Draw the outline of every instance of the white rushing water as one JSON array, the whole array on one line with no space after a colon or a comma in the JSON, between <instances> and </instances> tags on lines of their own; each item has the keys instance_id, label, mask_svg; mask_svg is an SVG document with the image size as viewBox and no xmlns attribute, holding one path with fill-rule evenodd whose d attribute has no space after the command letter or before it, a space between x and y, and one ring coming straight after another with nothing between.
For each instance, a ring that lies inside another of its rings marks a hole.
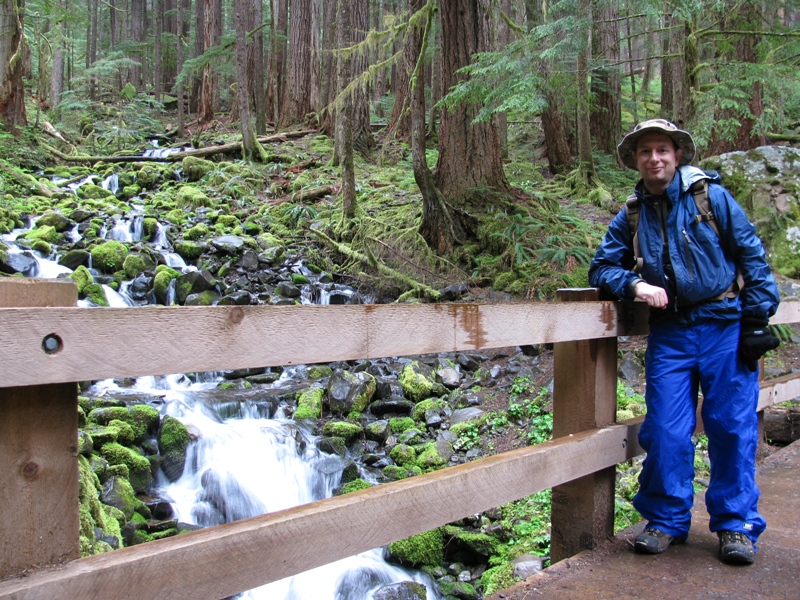
<instances>
[{"instance_id":1,"label":"white rushing water","mask_svg":"<svg viewBox=\"0 0 800 600\"><path fill-rule=\"evenodd\" d=\"M162 414L177 418L186 425L195 439L188 448L184 472L180 478L171 483L161 471L156 480L156 494L170 502L179 521L205 527L285 509L329 497L339 483L346 460L319 451L310 432L284 416L279 408L274 418L261 418L253 398L241 404L239 414L233 417L222 418L207 394L217 386L217 379L195 382L180 374L167 377L144 377L137 379L133 387L125 388L125 393L146 393L163 397ZM429 599L440 599L430 578L425 574L384 562L382 549L378 548L246 592L238 597L250 600L369 600L381 586L402 581L416 581L426 586ZM89 394L113 394L121 391L111 379L95 383ZM229 404L222 402L217 405L229 412Z\"/></svg>"}]
</instances>

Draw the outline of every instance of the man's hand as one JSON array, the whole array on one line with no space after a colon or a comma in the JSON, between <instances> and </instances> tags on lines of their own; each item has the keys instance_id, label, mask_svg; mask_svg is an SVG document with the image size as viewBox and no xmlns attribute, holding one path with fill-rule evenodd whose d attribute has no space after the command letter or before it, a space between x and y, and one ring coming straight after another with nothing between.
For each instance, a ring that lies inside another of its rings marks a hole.
<instances>
[{"instance_id":1,"label":"man's hand","mask_svg":"<svg viewBox=\"0 0 800 600\"><path fill-rule=\"evenodd\" d=\"M666 292L663 288L651 285L641 279L635 285L634 291L635 291L636 298L645 302L650 306L663 309L667 307L668 303L668 297Z\"/></svg>"},{"instance_id":2,"label":"man's hand","mask_svg":"<svg viewBox=\"0 0 800 600\"><path fill-rule=\"evenodd\" d=\"M753 372L757 371L759 358L768 351L778 347L780 343L780 339L773 335L768 328L768 320L751 317L743 317L741 324L741 328L739 344L739 354L742 360L749 370Z\"/></svg>"}]
</instances>

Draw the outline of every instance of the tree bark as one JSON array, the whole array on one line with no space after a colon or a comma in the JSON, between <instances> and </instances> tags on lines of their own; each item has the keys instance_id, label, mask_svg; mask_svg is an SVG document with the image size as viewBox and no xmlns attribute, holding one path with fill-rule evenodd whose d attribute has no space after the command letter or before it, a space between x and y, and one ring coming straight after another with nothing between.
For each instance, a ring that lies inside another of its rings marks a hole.
<instances>
[{"instance_id":1,"label":"tree bark","mask_svg":"<svg viewBox=\"0 0 800 600\"><path fill-rule=\"evenodd\" d=\"M288 13L287 0L272 0L272 15L273 23L271 61L271 75L268 87L266 104L268 113L274 123L278 123L282 111L285 94L285 79L287 32L287 23ZM331 0L335 6L336 0Z\"/></svg>"},{"instance_id":2,"label":"tree bark","mask_svg":"<svg viewBox=\"0 0 800 600\"><path fill-rule=\"evenodd\" d=\"M184 59L184 48L183 50L184 38L185 14L183 0L178 0L177 9L176 64L176 69L179 74L182 71ZM184 93L184 84L181 82L176 85L177 109L178 124L176 134L179 139L185 137L185 116Z\"/></svg>"},{"instance_id":3,"label":"tree bark","mask_svg":"<svg viewBox=\"0 0 800 600\"><path fill-rule=\"evenodd\" d=\"M674 120L673 109L673 82L674 60L669 57L671 46L670 42L672 35L670 27L674 24L675 20L670 14L665 14L663 20L664 26L669 31L662 39L661 45L663 57L661 61L661 116L670 120Z\"/></svg>"},{"instance_id":4,"label":"tree bark","mask_svg":"<svg viewBox=\"0 0 800 600\"><path fill-rule=\"evenodd\" d=\"M387 128L388 133L393 137L399 140L407 139L410 133L409 91L410 83L409 79L416 63L417 57L413 57L414 63L408 63L411 58L405 50L393 66L394 80L392 88L395 93L394 104ZM411 7L408 13L412 16L415 12ZM417 6L418 2L411 2L410 7ZM408 43L406 40L406 49Z\"/></svg>"},{"instance_id":5,"label":"tree bark","mask_svg":"<svg viewBox=\"0 0 800 600\"><path fill-rule=\"evenodd\" d=\"M591 131L591 103L589 95L589 63L591 59L590 29L586 28L581 33L583 40L577 58L576 72L577 82L577 126L579 173L581 183L589 184L594 176L594 166L592 154ZM591 22L592 6L592 0L581 0L579 11L581 15L589 15Z\"/></svg>"},{"instance_id":6,"label":"tree bark","mask_svg":"<svg viewBox=\"0 0 800 600\"><path fill-rule=\"evenodd\" d=\"M205 50L205 37L204 33L205 13L205 0L195 0L195 15L194 26L195 38L194 57L196 58L202 55ZM201 75L193 75L191 83L189 98L189 110L193 113L199 113L201 96L202 82L202 72Z\"/></svg>"},{"instance_id":7,"label":"tree bark","mask_svg":"<svg viewBox=\"0 0 800 600\"><path fill-rule=\"evenodd\" d=\"M323 107L321 111L321 122L320 127L322 132L329 137L335 137L335 111L331 109L330 105L337 95L336 58L334 51L338 44L337 21L338 5L337 0L324 0L324 21L325 25L323 29L321 67L321 100Z\"/></svg>"},{"instance_id":8,"label":"tree bark","mask_svg":"<svg viewBox=\"0 0 800 600\"><path fill-rule=\"evenodd\" d=\"M0 120L4 123L11 133L16 134L18 127L24 127L27 123L24 99L23 69L25 61L25 54L28 50L24 35L24 27L25 5L24 0L2 0L0 15L0 67L2 74L0 81Z\"/></svg>"},{"instance_id":9,"label":"tree bark","mask_svg":"<svg viewBox=\"0 0 800 600\"><path fill-rule=\"evenodd\" d=\"M289 44L292 59L289 61L287 81L281 114L278 122L281 129L297 124L305 123L309 114L312 110L311 97L312 52L311 45L311 6L308 0L290 0L289 19L290 19Z\"/></svg>"},{"instance_id":10,"label":"tree bark","mask_svg":"<svg viewBox=\"0 0 800 600\"><path fill-rule=\"evenodd\" d=\"M347 94L341 101L336 119L337 145L339 149L342 174L342 220L345 227L355 216L356 202L353 151L353 131L352 127L353 105L353 98ZM348 0L339 0L337 21L338 43L339 48L346 48L352 45L354 36L351 9L353 4ZM344 54L338 57L337 66L337 76L339 88L343 89L349 82L352 76L351 68L352 58Z\"/></svg>"},{"instance_id":11,"label":"tree bark","mask_svg":"<svg viewBox=\"0 0 800 600\"><path fill-rule=\"evenodd\" d=\"M619 6L615 3L598 3L593 13L592 54L593 60L596 65L591 74L591 90L595 99L590 116L591 132L598 147L608 154L616 156L616 146L621 136L621 85L619 69L620 55Z\"/></svg>"},{"instance_id":12,"label":"tree bark","mask_svg":"<svg viewBox=\"0 0 800 600\"><path fill-rule=\"evenodd\" d=\"M541 118L546 150L546 154L551 171L555 174L567 172L572 163L572 154L569 141L569 127L565 116L561 108L561 102L553 88L547 92L547 107L542 113Z\"/></svg>"},{"instance_id":13,"label":"tree bark","mask_svg":"<svg viewBox=\"0 0 800 600\"><path fill-rule=\"evenodd\" d=\"M235 20L236 52L237 96L239 108L240 125L242 134L242 152L244 161L252 161L256 157L257 145L255 133L252 122L249 99L248 62L248 52L246 36L250 22L248 15L250 6L249 0L235 0L234 5Z\"/></svg>"},{"instance_id":14,"label":"tree bark","mask_svg":"<svg viewBox=\"0 0 800 600\"><path fill-rule=\"evenodd\" d=\"M439 140L439 155L436 170L436 184L443 196L457 208L473 200L484 205L490 202L487 190L504 194L510 191L503 169L499 134L495 120L488 123L473 123L479 107L463 104L442 112ZM492 49L491 40L490 0L439 0L439 10L442 26L443 66L443 82L446 90L458 83L462 76L457 71L470 63L473 54Z\"/></svg>"},{"instance_id":15,"label":"tree bark","mask_svg":"<svg viewBox=\"0 0 800 600\"><path fill-rule=\"evenodd\" d=\"M261 0L248 0L247 13L249 17L247 26L249 31L257 30L252 36L252 43L248 44L248 80L250 84L250 104L255 112L255 124L256 134L263 136L266 132L265 87L264 52L263 28L260 27L263 21L263 4Z\"/></svg>"},{"instance_id":16,"label":"tree bark","mask_svg":"<svg viewBox=\"0 0 800 600\"><path fill-rule=\"evenodd\" d=\"M160 102L163 88L164 75L162 38L164 17L164 0L154 0L154 13L155 29L154 52L154 70L153 74L154 80L153 90L156 101Z\"/></svg>"},{"instance_id":17,"label":"tree bark","mask_svg":"<svg viewBox=\"0 0 800 600\"><path fill-rule=\"evenodd\" d=\"M217 80L212 64L204 66L202 73L200 100L198 108L198 119L200 123L207 124L214 118L214 103L216 94ZM202 0L204 4L204 52L219 43L217 35L219 25L217 21L218 17L218 4L220 0Z\"/></svg>"},{"instance_id":18,"label":"tree bark","mask_svg":"<svg viewBox=\"0 0 800 600\"><path fill-rule=\"evenodd\" d=\"M144 30L143 25L145 5L145 0L131 0L130 7L130 39L139 47L144 41ZM143 86L143 78L142 80L144 57L141 55L139 50L132 50L129 57L139 64L130 68L128 79L137 90L141 90Z\"/></svg>"},{"instance_id":19,"label":"tree bark","mask_svg":"<svg viewBox=\"0 0 800 600\"><path fill-rule=\"evenodd\" d=\"M352 130L353 148L363 156L368 157L375 145L371 129L368 85L362 82L353 93ZM351 0L352 33L350 45L363 42L369 29L369 0ZM364 73L369 65L369 57L366 52L361 51L354 56L352 63L350 79L357 77Z\"/></svg>"}]
</instances>

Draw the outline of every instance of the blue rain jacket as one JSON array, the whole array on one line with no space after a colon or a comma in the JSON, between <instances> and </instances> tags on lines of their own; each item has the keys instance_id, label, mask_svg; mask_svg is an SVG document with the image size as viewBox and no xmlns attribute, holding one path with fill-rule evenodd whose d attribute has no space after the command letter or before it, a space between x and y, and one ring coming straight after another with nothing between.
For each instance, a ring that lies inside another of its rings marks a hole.
<instances>
[{"instance_id":1,"label":"blue rain jacket","mask_svg":"<svg viewBox=\"0 0 800 600\"><path fill-rule=\"evenodd\" d=\"M666 289L671 302L667 310L651 309L651 322L674 321L692 323L702 319L738 319L743 316L767 319L773 315L779 303L778 289L766 260L761 242L743 210L723 186L717 173L704 171L692 166L679 167L674 179L667 189L662 211L652 196L646 195L641 181L634 190L641 203L638 229L640 252L645 264L640 274L633 272L634 259L630 226L624 208L614 218L590 266L589 279L592 286L599 287L621 300L632 300L636 297L630 285L638 279ZM709 179L708 189L710 205L720 232L719 238L707 222L696 222L698 208L688 188L702 178ZM737 297L713 300L727 289L735 279L737 264L743 275L746 287ZM664 260L665 242L674 275L674 285L670 286L665 277ZM661 213L666 219L663 229Z\"/></svg>"}]
</instances>

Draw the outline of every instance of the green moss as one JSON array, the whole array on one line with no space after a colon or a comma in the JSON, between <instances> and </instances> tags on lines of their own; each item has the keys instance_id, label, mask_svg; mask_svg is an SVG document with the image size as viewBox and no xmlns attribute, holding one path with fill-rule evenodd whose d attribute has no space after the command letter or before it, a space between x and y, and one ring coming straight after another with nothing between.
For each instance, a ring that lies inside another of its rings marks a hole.
<instances>
[{"instance_id":1,"label":"green moss","mask_svg":"<svg viewBox=\"0 0 800 600\"><path fill-rule=\"evenodd\" d=\"M417 455L415 449L405 444L399 444L394 446L390 452L390 458L398 465L403 466L415 463Z\"/></svg>"},{"instance_id":2,"label":"green moss","mask_svg":"<svg viewBox=\"0 0 800 600\"><path fill-rule=\"evenodd\" d=\"M444 559L444 537L442 529L438 528L389 544L389 554L402 564L416 567L427 566L440 566Z\"/></svg>"},{"instance_id":3,"label":"green moss","mask_svg":"<svg viewBox=\"0 0 800 600\"><path fill-rule=\"evenodd\" d=\"M121 269L128 254L128 250L125 245L117 241L112 240L96 246L91 250L92 266L102 272L109 274Z\"/></svg>"},{"instance_id":4,"label":"green moss","mask_svg":"<svg viewBox=\"0 0 800 600\"><path fill-rule=\"evenodd\" d=\"M155 265L153 261L149 256L143 254L133 253L126 256L123 263L123 269L126 279L133 279L140 274L145 271L152 269Z\"/></svg>"},{"instance_id":5,"label":"green moss","mask_svg":"<svg viewBox=\"0 0 800 600\"><path fill-rule=\"evenodd\" d=\"M185 241L180 241L175 244L175 251L185 260L190 261L194 261L201 256L204 250L203 246L191 241L183 240Z\"/></svg>"},{"instance_id":6,"label":"green moss","mask_svg":"<svg viewBox=\"0 0 800 600\"><path fill-rule=\"evenodd\" d=\"M189 181L198 181L215 168L215 164L211 161L196 157L185 157L182 161L181 168Z\"/></svg>"},{"instance_id":7,"label":"green moss","mask_svg":"<svg viewBox=\"0 0 800 600\"><path fill-rule=\"evenodd\" d=\"M397 433L401 433L414 428L415 424L414 420L410 417L397 417L389 419L389 425L392 432Z\"/></svg>"},{"instance_id":8,"label":"green moss","mask_svg":"<svg viewBox=\"0 0 800 600\"><path fill-rule=\"evenodd\" d=\"M94 282L93 277L88 269L84 266L80 264L68 277L74 280L78 289L79 294L83 294L85 287Z\"/></svg>"},{"instance_id":9,"label":"green moss","mask_svg":"<svg viewBox=\"0 0 800 600\"><path fill-rule=\"evenodd\" d=\"M53 244L60 242L64 238L61 234L57 232L54 227L45 225L45 226L35 228L22 233L18 238L19 239L26 240L31 243L38 240L44 241Z\"/></svg>"},{"instance_id":10,"label":"green moss","mask_svg":"<svg viewBox=\"0 0 800 600\"><path fill-rule=\"evenodd\" d=\"M418 402L430 396L434 387L434 381L417 371L419 364L416 360L405 366L399 377L399 380L403 389L407 396L416 402Z\"/></svg>"},{"instance_id":11,"label":"green moss","mask_svg":"<svg viewBox=\"0 0 800 600\"><path fill-rule=\"evenodd\" d=\"M333 154L334 150L334 143L332 139L323 135L319 135L312 140L309 147L312 152L323 154Z\"/></svg>"},{"instance_id":12,"label":"green moss","mask_svg":"<svg viewBox=\"0 0 800 600\"><path fill-rule=\"evenodd\" d=\"M149 241L153 240L158 230L158 220L152 217L147 217L143 219L143 230L145 238Z\"/></svg>"},{"instance_id":13,"label":"green moss","mask_svg":"<svg viewBox=\"0 0 800 600\"><path fill-rule=\"evenodd\" d=\"M199 223L191 228L185 231L183 235L184 239L189 240L197 240L205 238L209 233L209 228L207 224L203 223Z\"/></svg>"},{"instance_id":14,"label":"green moss","mask_svg":"<svg viewBox=\"0 0 800 600\"><path fill-rule=\"evenodd\" d=\"M156 274L154 278L154 294L158 302L162 304L166 304L167 293L170 282L180 276L180 272L165 265L159 265L156 269Z\"/></svg>"},{"instance_id":15,"label":"green moss","mask_svg":"<svg viewBox=\"0 0 800 600\"><path fill-rule=\"evenodd\" d=\"M95 528L100 529L104 534L116 537L118 541L118 547L122 546L119 521L109 516L99 499L102 487L96 474L92 470L89 462L85 456L78 456L79 478L79 501L80 539L80 552L82 557L106 551L97 542L95 535Z\"/></svg>"},{"instance_id":16,"label":"green moss","mask_svg":"<svg viewBox=\"0 0 800 600\"><path fill-rule=\"evenodd\" d=\"M310 379L321 379L330 376L333 372L330 366L324 365L312 365L308 370L307 374Z\"/></svg>"},{"instance_id":17,"label":"green moss","mask_svg":"<svg viewBox=\"0 0 800 600\"><path fill-rule=\"evenodd\" d=\"M85 286L83 290L83 296L98 306L104 306L108 307L109 303L105 294L105 291L100 284L92 283Z\"/></svg>"},{"instance_id":18,"label":"green moss","mask_svg":"<svg viewBox=\"0 0 800 600\"><path fill-rule=\"evenodd\" d=\"M118 443L127 446L133 444L135 437L134 431L130 424L124 421L115 419L108 423L108 427L111 428L116 429L117 433L115 437Z\"/></svg>"},{"instance_id":19,"label":"green moss","mask_svg":"<svg viewBox=\"0 0 800 600\"><path fill-rule=\"evenodd\" d=\"M435 443L429 443L418 456L416 462L417 466L424 470L435 470L446 466L448 460L440 454Z\"/></svg>"},{"instance_id":20,"label":"green moss","mask_svg":"<svg viewBox=\"0 0 800 600\"><path fill-rule=\"evenodd\" d=\"M308 278L305 275L293 273L291 276L292 282L296 285L302 285L310 283Z\"/></svg>"},{"instance_id":21,"label":"green moss","mask_svg":"<svg viewBox=\"0 0 800 600\"><path fill-rule=\"evenodd\" d=\"M111 442L104 445L101 449L101 455L108 461L110 465L121 464L125 465L132 471L149 470L150 464L147 458L137 452L118 443Z\"/></svg>"},{"instance_id":22,"label":"green moss","mask_svg":"<svg viewBox=\"0 0 800 600\"><path fill-rule=\"evenodd\" d=\"M365 489L372 487L368 482L363 479L358 478L342 486L339 491L340 494L345 494Z\"/></svg>"},{"instance_id":23,"label":"green moss","mask_svg":"<svg viewBox=\"0 0 800 600\"><path fill-rule=\"evenodd\" d=\"M215 225L220 227L224 230L225 229L231 228L239 224L239 220L236 216L228 214L223 214L218 216Z\"/></svg>"},{"instance_id":24,"label":"green moss","mask_svg":"<svg viewBox=\"0 0 800 600\"><path fill-rule=\"evenodd\" d=\"M309 418L317 419L321 418L322 408L322 400L324 396L324 388L313 387L298 393L297 398L298 406L292 418L297 421Z\"/></svg>"},{"instance_id":25,"label":"green moss","mask_svg":"<svg viewBox=\"0 0 800 600\"><path fill-rule=\"evenodd\" d=\"M446 406L446 402L439 398L428 398L417 403L414 408L412 416L415 421L423 421L425 417L425 411L430 410L443 408Z\"/></svg>"},{"instance_id":26,"label":"green moss","mask_svg":"<svg viewBox=\"0 0 800 600\"><path fill-rule=\"evenodd\" d=\"M322 435L331 435L343 438L349 443L358 437L364 432L364 428L357 423L351 423L347 421L328 421L322 429Z\"/></svg>"},{"instance_id":27,"label":"green moss","mask_svg":"<svg viewBox=\"0 0 800 600\"><path fill-rule=\"evenodd\" d=\"M167 417L162 424L159 440L159 447L162 453L177 452L183 454L190 441L190 436L187 427L180 421L173 417Z\"/></svg>"},{"instance_id":28,"label":"green moss","mask_svg":"<svg viewBox=\"0 0 800 600\"><path fill-rule=\"evenodd\" d=\"M35 240L31 246L31 248L46 257L50 255L52 251L52 246L47 242L43 240Z\"/></svg>"},{"instance_id":29,"label":"green moss","mask_svg":"<svg viewBox=\"0 0 800 600\"><path fill-rule=\"evenodd\" d=\"M400 480L406 478L408 474L407 470L403 467L395 465L388 465L382 469L383 474L387 479L392 480Z\"/></svg>"}]
</instances>

